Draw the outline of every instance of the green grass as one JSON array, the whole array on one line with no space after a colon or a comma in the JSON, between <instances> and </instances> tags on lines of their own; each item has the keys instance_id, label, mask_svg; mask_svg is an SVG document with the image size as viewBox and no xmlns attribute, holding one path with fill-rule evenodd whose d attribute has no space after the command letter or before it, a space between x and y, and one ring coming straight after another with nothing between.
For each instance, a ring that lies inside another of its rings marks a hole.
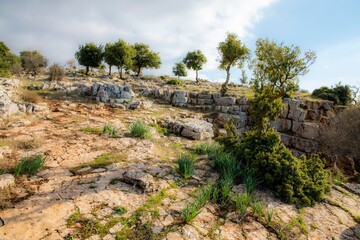
<instances>
[{"instance_id":1,"label":"green grass","mask_svg":"<svg viewBox=\"0 0 360 240\"><path fill-rule=\"evenodd\" d=\"M194 164L194 160L192 156L190 155L181 155L180 158L179 157L177 161L178 165L178 173L181 174L182 177L186 179L190 178L193 174L195 169Z\"/></svg>"},{"instance_id":2,"label":"green grass","mask_svg":"<svg viewBox=\"0 0 360 240\"><path fill-rule=\"evenodd\" d=\"M84 163L72 169L72 171L76 171L82 168L87 167L96 168L100 168L105 167L113 163L124 161L128 160L126 155L121 155L110 153L105 153L100 155L92 161L87 163Z\"/></svg>"},{"instance_id":3,"label":"green grass","mask_svg":"<svg viewBox=\"0 0 360 240\"><path fill-rule=\"evenodd\" d=\"M81 131L87 133L96 134L98 135L102 134L102 129L89 127L85 127L87 128L82 128Z\"/></svg>"},{"instance_id":4,"label":"green grass","mask_svg":"<svg viewBox=\"0 0 360 240\"><path fill-rule=\"evenodd\" d=\"M257 216L258 218L262 218L264 213L263 211L264 207L262 202L260 201L253 201L251 204L252 214Z\"/></svg>"},{"instance_id":5,"label":"green grass","mask_svg":"<svg viewBox=\"0 0 360 240\"><path fill-rule=\"evenodd\" d=\"M239 163L236 160L231 153L221 151L217 151L212 157L212 161L214 166L214 169L218 171L222 179L223 178L229 179L233 180L239 175L240 169Z\"/></svg>"},{"instance_id":6,"label":"green grass","mask_svg":"<svg viewBox=\"0 0 360 240\"><path fill-rule=\"evenodd\" d=\"M104 125L101 133L105 135L107 135L111 137L113 137L117 136L118 132L115 127L107 123L105 124Z\"/></svg>"},{"instance_id":7,"label":"green grass","mask_svg":"<svg viewBox=\"0 0 360 240\"><path fill-rule=\"evenodd\" d=\"M120 214L121 215L126 213L127 211L125 207L121 206L118 206L113 209L115 213Z\"/></svg>"},{"instance_id":8,"label":"green grass","mask_svg":"<svg viewBox=\"0 0 360 240\"><path fill-rule=\"evenodd\" d=\"M17 176L25 174L29 174L32 175L36 173L37 171L43 167L45 162L45 158L41 155L33 155L35 156L23 158L21 159L19 164L14 168L14 175Z\"/></svg>"},{"instance_id":9,"label":"green grass","mask_svg":"<svg viewBox=\"0 0 360 240\"><path fill-rule=\"evenodd\" d=\"M253 192L254 191L258 181L257 180L254 173L247 168L245 166L241 173L242 177L242 180L245 185L247 194L251 196Z\"/></svg>"},{"instance_id":10,"label":"green grass","mask_svg":"<svg viewBox=\"0 0 360 240\"><path fill-rule=\"evenodd\" d=\"M234 196L233 197L233 202L234 200L236 211L237 209L240 213L242 217L243 216L247 213L247 209L250 204L251 200L251 198L249 194L245 193L241 194L238 194Z\"/></svg>"},{"instance_id":11,"label":"green grass","mask_svg":"<svg viewBox=\"0 0 360 240\"><path fill-rule=\"evenodd\" d=\"M197 154L207 154L211 156L218 152L222 151L222 148L218 143L214 142L202 142L194 146L194 152Z\"/></svg>"},{"instance_id":12,"label":"green grass","mask_svg":"<svg viewBox=\"0 0 360 240\"><path fill-rule=\"evenodd\" d=\"M154 127L159 134L164 135L165 135L165 136L169 134L169 133L168 129L160 126L159 124L155 123L150 123L149 126Z\"/></svg>"},{"instance_id":13,"label":"green grass","mask_svg":"<svg viewBox=\"0 0 360 240\"><path fill-rule=\"evenodd\" d=\"M274 216L274 210L272 209L267 209L265 214L265 218L268 224L272 222L273 214Z\"/></svg>"},{"instance_id":14,"label":"green grass","mask_svg":"<svg viewBox=\"0 0 360 240\"><path fill-rule=\"evenodd\" d=\"M286 227L287 229L291 230L295 227L298 227L303 234L308 234L309 232L309 230L302 216L300 214L296 217L291 218L290 222L289 223Z\"/></svg>"},{"instance_id":15,"label":"green grass","mask_svg":"<svg viewBox=\"0 0 360 240\"><path fill-rule=\"evenodd\" d=\"M131 124L130 129L130 135L133 137L140 138L144 139L152 137L151 136L151 134L149 126L143 122L139 120Z\"/></svg>"},{"instance_id":16,"label":"green grass","mask_svg":"<svg viewBox=\"0 0 360 240\"><path fill-rule=\"evenodd\" d=\"M187 223L190 223L201 211L201 209L205 204L210 199L212 191L212 186L207 186L196 196L195 201L195 202L187 204L185 208L182 212L182 216L183 220Z\"/></svg>"}]
</instances>

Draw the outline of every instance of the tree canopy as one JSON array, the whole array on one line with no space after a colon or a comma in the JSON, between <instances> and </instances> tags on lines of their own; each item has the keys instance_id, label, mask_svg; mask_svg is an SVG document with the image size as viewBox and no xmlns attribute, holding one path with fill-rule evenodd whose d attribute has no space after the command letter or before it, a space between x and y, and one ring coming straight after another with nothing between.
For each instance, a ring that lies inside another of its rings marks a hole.
<instances>
[{"instance_id":1,"label":"tree canopy","mask_svg":"<svg viewBox=\"0 0 360 240\"><path fill-rule=\"evenodd\" d=\"M202 69L203 65L207 62L207 60L204 54L199 50L191 52L190 53L189 51L183 61L187 68L191 69L196 71L196 80L198 83L199 78L198 77L198 71Z\"/></svg>"},{"instance_id":2,"label":"tree canopy","mask_svg":"<svg viewBox=\"0 0 360 240\"><path fill-rule=\"evenodd\" d=\"M323 87L316 89L312 92L312 96L326 100L329 100L334 102L334 104L343 105L350 105L353 100L353 98L350 86L346 85L341 85L341 82L334 87L330 88L326 87Z\"/></svg>"},{"instance_id":3,"label":"tree canopy","mask_svg":"<svg viewBox=\"0 0 360 240\"><path fill-rule=\"evenodd\" d=\"M85 45L81 45L80 44L79 49L75 54L75 56L78 61L80 65L82 65L86 67L86 75L88 75L89 70L90 66L95 68L99 67L103 59L103 47L102 45L96 46L96 44L92 43L86 43Z\"/></svg>"},{"instance_id":4,"label":"tree canopy","mask_svg":"<svg viewBox=\"0 0 360 240\"><path fill-rule=\"evenodd\" d=\"M182 62L178 62L180 63L175 63L175 67L174 65L173 70L174 75L178 77L178 78L182 76L187 76L186 67L184 63Z\"/></svg>"},{"instance_id":5,"label":"tree canopy","mask_svg":"<svg viewBox=\"0 0 360 240\"><path fill-rule=\"evenodd\" d=\"M133 68L136 73L136 76L140 76L141 72L143 68L154 68L156 69L160 68L161 62L161 60L159 54L155 52L151 51L150 46L147 45L143 43L134 43L133 47L135 51L135 56L133 59Z\"/></svg>"},{"instance_id":6,"label":"tree canopy","mask_svg":"<svg viewBox=\"0 0 360 240\"><path fill-rule=\"evenodd\" d=\"M115 66L118 67L119 71L120 78L122 78L122 71L125 67L130 69L132 67L133 63L133 59L135 56L135 51L133 47L125 42L124 40L119 39L118 42L106 44L105 49L105 61L109 66L109 75L111 75L111 66Z\"/></svg>"},{"instance_id":7,"label":"tree canopy","mask_svg":"<svg viewBox=\"0 0 360 240\"><path fill-rule=\"evenodd\" d=\"M20 51L21 65L25 71L31 72L35 75L37 74L40 69L46 67L48 63L48 60L38 51L22 51L21 53Z\"/></svg>"},{"instance_id":8,"label":"tree canopy","mask_svg":"<svg viewBox=\"0 0 360 240\"><path fill-rule=\"evenodd\" d=\"M254 77L251 82L255 89L260 90L266 85L276 90L276 93L283 98L290 96L292 92L298 88L298 77L304 75L309 72L309 67L315 62L316 58L315 52L311 51L305 52L304 56L301 55L301 49L297 46L286 46L282 43L279 44L273 41L266 39L258 39L256 43L256 48L255 53L256 57L252 62L251 66L253 70Z\"/></svg>"},{"instance_id":9,"label":"tree canopy","mask_svg":"<svg viewBox=\"0 0 360 240\"><path fill-rule=\"evenodd\" d=\"M4 42L0 42L0 77L10 77L12 72L12 69L13 65L19 62L19 57L12 53L8 47Z\"/></svg>"},{"instance_id":10,"label":"tree canopy","mask_svg":"<svg viewBox=\"0 0 360 240\"><path fill-rule=\"evenodd\" d=\"M250 50L239 40L237 35L233 33L228 33L225 41L219 43L218 50L220 57L219 59L220 63L219 68L226 71L226 80L222 86L221 91L223 95L227 92L227 86L229 82L230 78L230 68L237 65L239 68L243 67L244 61L250 57Z\"/></svg>"}]
</instances>

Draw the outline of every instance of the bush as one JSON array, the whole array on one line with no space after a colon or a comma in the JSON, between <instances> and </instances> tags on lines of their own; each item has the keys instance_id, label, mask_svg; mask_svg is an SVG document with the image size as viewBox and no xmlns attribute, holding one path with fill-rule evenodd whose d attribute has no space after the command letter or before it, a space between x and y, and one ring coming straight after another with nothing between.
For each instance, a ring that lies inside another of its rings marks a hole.
<instances>
[{"instance_id":1,"label":"bush","mask_svg":"<svg viewBox=\"0 0 360 240\"><path fill-rule=\"evenodd\" d=\"M303 156L299 158L294 157L289 149L287 149L280 139L280 134L275 129L271 128L263 131L257 130L253 130L245 133L241 141L237 146L236 155L249 170L253 172L261 172L259 179L265 187L274 190L276 195L287 203L295 203L307 206L323 199L324 193L329 190L328 177L328 173L324 168L324 164L318 155L311 155L308 159Z\"/></svg>"},{"instance_id":2,"label":"bush","mask_svg":"<svg viewBox=\"0 0 360 240\"><path fill-rule=\"evenodd\" d=\"M65 74L65 72L64 68L57 64L53 64L49 69L49 79L53 81L61 81Z\"/></svg>"},{"instance_id":3,"label":"bush","mask_svg":"<svg viewBox=\"0 0 360 240\"><path fill-rule=\"evenodd\" d=\"M17 176L25 174L35 174L39 169L43 167L45 162L45 158L41 155L34 155L36 156L21 159L20 163L15 167L14 171L14 175Z\"/></svg>"},{"instance_id":4,"label":"bush","mask_svg":"<svg viewBox=\"0 0 360 240\"><path fill-rule=\"evenodd\" d=\"M151 136L150 128L143 122L139 120L131 124L130 129L130 134L132 137L143 138L143 139L148 138Z\"/></svg>"},{"instance_id":5,"label":"bush","mask_svg":"<svg viewBox=\"0 0 360 240\"><path fill-rule=\"evenodd\" d=\"M193 159L191 156L187 155L182 155L178 160L178 170L179 174L180 174L186 179L192 176L194 171L194 168Z\"/></svg>"},{"instance_id":6,"label":"bush","mask_svg":"<svg viewBox=\"0 0 360 240\"><path fill-rule=\"evenodd\" d=\"M167 81L166 84L171 85L182 86L183 84L183 82L179 79L171 79Z\"/></svg>"},{"instance_id":7,"label":"bush","mask_svg":"<svg viewBox=\"0 0 360 240\"><path fill-rule=\"evenodd\" d=\"M360 106L356 106L347 109L335 117L334 121L331 122L330 125L324 126L321 130L321 138L322 148L327 152L331 154L336 155L349 156L360 160L360 150L359 146L360 138ZM360 161L359 164L360 167Z\"/></svg>"},{"instance_id":8,"label":"bush","mask_svg":"<svg viewBox=\"0 0 360 240\"><path fill-rule=\"evenodd\" d=\"M20 97L22 101L28 103L32 103L36 104L40 102L41 98L37 93L26 90L25 90L21 92L20 93Z\"/></svg>"},{"instance_id":9,"label":"bush","mask_svg":"<svg viewBox=\"0 0 360 240\"><path fill-rule=\"evenodd\" d=\"M330 88L326 87L323 87L316 89L312 92L312 96L315 97L326 100L332 101L335 103L333 104L342 105L350 105L352 100L351 88L347 85L342 85L339 83L334 87Z\"/></svg>"}]
</instances>

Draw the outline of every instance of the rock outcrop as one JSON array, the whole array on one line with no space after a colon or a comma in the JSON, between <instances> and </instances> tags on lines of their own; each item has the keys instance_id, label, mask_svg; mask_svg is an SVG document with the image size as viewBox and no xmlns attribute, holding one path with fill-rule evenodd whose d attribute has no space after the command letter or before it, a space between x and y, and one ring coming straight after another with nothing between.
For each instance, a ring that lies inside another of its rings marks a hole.
<instances>
[{"instance_id":1,"label":"rock outcrop","mask_svg":"<svg viewBox=\"0 0 360 240\"><path fill-rule=\"evenodd\" d=\"M172 132L180 135L187 138L197 140L203 140L210 139L215 136L214 135L213 128L212 130L213 125L203 120L196 119L192 118L187 118L183 119L172 121L167 122L167 126L170 131Z\"/></svg>"}]
</instances>

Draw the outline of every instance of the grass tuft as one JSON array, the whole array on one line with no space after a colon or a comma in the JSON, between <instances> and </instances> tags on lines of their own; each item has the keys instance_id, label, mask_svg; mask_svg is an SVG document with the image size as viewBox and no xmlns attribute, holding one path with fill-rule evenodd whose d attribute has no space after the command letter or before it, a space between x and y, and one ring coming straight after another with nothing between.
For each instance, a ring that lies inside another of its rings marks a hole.
<instances>
[{"instance_id":1,"label":"grass tuft","mask_svg":"<svg viewBox=\"0 0 360 240\"><path fill-rule=\"evenodd\" d=\"M211 156L223 150L221 146L218 143L214 142L202 142L198 144L197 144L194 149L194 152L198 154L207 154L210 156Z\"/></svg>"},{"instance_id":2,"label":"grass tuft","mask_svg":"<svg viewBox=\"0 0 360 240\"><path fill-rule=\"evenodd\" d=\"M126 213L127 211L125 207L121 206L118 206L113 209L115 213L120 214L121 215Z\"/></svg>"},{"instance_id":3,"label":"grass tuft","mask_svg":"<svg viewBox=\"0 0 360 240\"><path fill-rule=\"evenodd\" d=\"M131 124L130 129L130 134L132 137L143 138L143 139L150 138L151 136L151 134L149 126L143 122L139 120Z\"/></svg>"},{"instance_id":4,"label":"grass tuft","mask_svg":"<svg viewBox=\"0 0 360 240\"><path fill-rule=\"evenodd\" d=\"M177 162L178 164L178 170L179 174L180 174L186 179L190 178L193 175L195 167L194 168L193 157L190 155L181 155Z\"/></svg>"},{"instance_id":5,"label":"grass tuft","mask_svg":"<svg viewBox=\"0 0 360 240\"><path fill-rule=\"evenodd\" d=\"M115 127L107 123L103 126L102 133L102 134L107 135L111 137L113 137L117 136L117 132L118 133Z\"/></svg>"},{"instance_id":6,"label":"grass tuft","mask_svg":"<svg viewBox=\"0 0 360 240\"><path fill-rule=\"evenodd\" d=\"M250 204L251 200L251 198L249 194L245 193L241 194L238 194L233 197L233 201L235 202L235 206L236 210L238 210L243 217L247 212L247 209Z\"/></svg>"},{"instance_id":7,"label":"grass tuft","mask_svg":"<svg viewBox=\"0 0 360 240\"><path fill-rule=\"evenodd\" d=\"M43 167L45 162L45 158L41 155L40 154L29 157L28 157L21 159L20 163L14 168L14 175L17 176L25 174L30 174L32 175L36 173L39 169Z\"/></svg>"}]
</instances>

